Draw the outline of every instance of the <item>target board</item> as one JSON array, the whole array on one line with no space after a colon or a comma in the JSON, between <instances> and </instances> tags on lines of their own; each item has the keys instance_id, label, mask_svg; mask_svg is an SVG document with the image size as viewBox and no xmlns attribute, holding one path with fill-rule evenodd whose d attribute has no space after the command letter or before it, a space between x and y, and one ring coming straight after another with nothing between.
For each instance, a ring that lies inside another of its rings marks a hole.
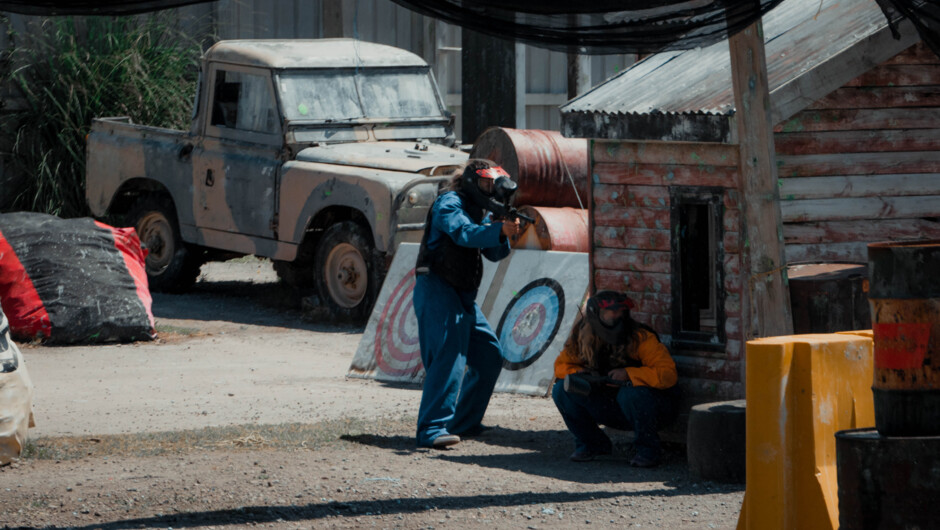
<instances>
[{"instance_id":1,"label":"target board","mask_svg":"<svg viewBox=\"0 0 940 530\"><path fill-rule=\"evenodd\" d=\"M577 308L582 302L588 287L588 254L580 253L515 250L505 259L495 264L484 259L484 273L476 301L500 340L503 352L503 368L495 391L543 395L547 393L553 378L553 364L570 330ZM384 282L348 373L352 377L373 378L380 381L420 383L424 376L418 341L417 319L413 310L412 295L415 281L414 266L419 245L411 243L400 244Z\"/></svg>"},{"instance_id":2,"label":"target board","mask_svg":"<svg viewBox=\"0 0 940 530\"><path fill-rule=\"evenodd\" d=\"M420 383L425 376L420 354L417 321L413 306L412 295L415 283L415 264L420 245L413 243L403 243L398 247L347 375L351 377L370 378L382 381L412 383ZM480 292L485 293L482 286L491 284L497 265L484 259L483 279ZM482 295L478 295L478 303L482 302Z\"/></svg>"},{"instance_id":3,"label":"target board","mask_svg":"<svg viewBox=\"0 0 940 530\"><path fill-rule=\"evenodd\" d=\"M547 395L554 377L554 363L566 340L579 307L583 301L588 289L588 254L580 253L515 250L508 268L489 310L485 312L497 335L502 349L503 365L495 390L501 392L512 392L535 395Z\"/></svg>"}]
</instances>

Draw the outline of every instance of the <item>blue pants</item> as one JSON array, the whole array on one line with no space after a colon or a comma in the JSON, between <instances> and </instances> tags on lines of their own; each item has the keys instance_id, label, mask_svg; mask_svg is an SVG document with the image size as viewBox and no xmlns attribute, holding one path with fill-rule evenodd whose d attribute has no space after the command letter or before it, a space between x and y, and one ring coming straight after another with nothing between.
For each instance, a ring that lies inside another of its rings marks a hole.
<instances>
[{"instance_id":1,"label":"blue pants","mask_svg":"<svg viewBox=\"0 0 940 530\"><path fill-rule=\"evenodd\" d=\"M618 388L615 395L593 391L587 396L566 392L562 380L557 380L552 390L552 397L566 425L575 438L576 449L584 449L600 453L609 453L613 447L611 441L600 428L599 424L622 430L633 430L635 434L634 446L638 455L654 460L661 458L661 444L657 431L675 418L676 408L674 392L655 389L647 386L627 386Z\"/></svg>"},{"instance_id":2,"label":"blue pants","mask_svg":"<svg viewBox=\"0 0 940 530\"><path fill-rule=\"evenodd\" d=\"M417 276L413 294L414 307L418 322L419 340L422 361L426 372L418 415L417 432L417 445L429 447L435 438L444 434L460 434L479 426L487 407L502 366L502 357L498 339L474 300L476 293L456 290L434 273Z\"/></svg>"}]
</instances>

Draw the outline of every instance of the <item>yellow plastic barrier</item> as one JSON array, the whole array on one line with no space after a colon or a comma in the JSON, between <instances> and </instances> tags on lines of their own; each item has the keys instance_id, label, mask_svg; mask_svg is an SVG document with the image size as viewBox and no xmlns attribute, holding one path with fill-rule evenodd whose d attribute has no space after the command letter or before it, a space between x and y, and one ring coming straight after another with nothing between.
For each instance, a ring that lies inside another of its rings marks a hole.
<instances>
[{"instance_id":1,"label":"yellow plastic barrier","mask_svg":"<svg viewBox=\"0 0 940 530\"><path fill-rule=\"evenodd\" d=\"M871 388L873 375L873 342L864 332L788 336L759 339L747 342L746 350L746 490L737 528L750 530L791 529L838 529L838 490L836 464L835 433L842 429L874 427L874 408Z\"/></svg>"}]
</instances>

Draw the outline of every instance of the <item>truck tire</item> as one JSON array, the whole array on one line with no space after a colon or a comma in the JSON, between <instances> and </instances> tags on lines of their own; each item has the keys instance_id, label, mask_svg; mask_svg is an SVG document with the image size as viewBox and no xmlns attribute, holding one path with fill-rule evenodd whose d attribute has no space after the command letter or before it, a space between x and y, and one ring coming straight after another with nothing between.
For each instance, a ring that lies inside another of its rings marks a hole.
<instances>
[{"instance_id":1,"label":"truck tire","mask_svg":"<svg viewBox=\"0 0 940 530\"><path fill-rule=\"evenodd\" d=\"M379 274L373 258L373 246L369 233L360 225L350 220L332 225L326 230L321 237L314 256L315 283L321 299L336 320L358 324L362 324L367 320L379 289Z\"/></svg>"},{"instance_id":2,"label":"truck tire","mask_svg":"<svg viewBox=\"0 0 940 530\"><path fill-rule=\"evenodd\" d=\"M173 292L185 291L192 286L198 276L203 261L200 256L186 245L181 238L175 208L169 199L158 197L144 197L132 208L128 216L129 225L135 228L143 246L148 250L145 265L150 289L154 291Z\"/></svg>"}]
</instances>

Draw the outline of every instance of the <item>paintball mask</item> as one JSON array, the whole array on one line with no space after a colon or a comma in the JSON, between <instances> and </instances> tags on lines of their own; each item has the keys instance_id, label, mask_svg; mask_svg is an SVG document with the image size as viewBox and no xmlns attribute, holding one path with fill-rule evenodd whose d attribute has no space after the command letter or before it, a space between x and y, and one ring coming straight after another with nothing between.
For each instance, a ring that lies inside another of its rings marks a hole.
<instances>
[{"instance_id":1,"label":"paintball mask","mask_svg":"<svg viewBox=\"0 0 940 530\"><path fill-rule=\"evenodd\" d=\"M503 168L499 166L493 166L488 168L478 169L474 171L465 171L462 178L462 188L476 205L485 210L496 212L509 206L517 189L517 185Z\"/></svg>"},{"instance_id":2,"label":"paintball mask","mask_svg":"<svg viewBox=\"0 0 940 530\"><path fill-rule=\"evenodd\" d=\"M627 342L625 319L633 305L632 301L624 294L613 291L600 291L588 300L585 317L594 334L609 344L614 345L623 344Z\"/></svg>"}]
</instances>

